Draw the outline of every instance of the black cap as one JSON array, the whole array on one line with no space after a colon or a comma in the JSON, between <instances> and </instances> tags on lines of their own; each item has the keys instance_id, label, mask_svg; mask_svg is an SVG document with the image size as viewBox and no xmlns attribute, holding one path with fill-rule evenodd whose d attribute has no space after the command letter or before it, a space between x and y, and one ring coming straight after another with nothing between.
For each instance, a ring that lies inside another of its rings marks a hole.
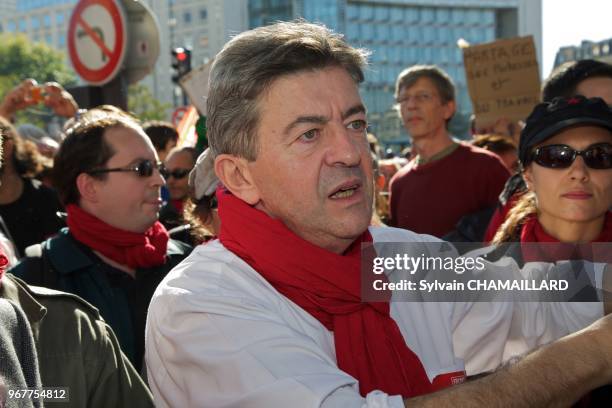
<instances>
[{"instance_id":1,"label":"black cap","mask_svg":"<svg viewBox=\"0 0 612 408\"><path fill-rule=\"evenodd\" d=\"M551 101L538 104L526 120L526 125L521 133L519 147L519 159L523 166L527 165L531 159L531 152L535 146L568 128L580 125L585 126L597 126L612 130L612 109L600 98L592 98L588 99L582 96L576 96L569 98L555 98Z\"/></svg>"}]
</instances>

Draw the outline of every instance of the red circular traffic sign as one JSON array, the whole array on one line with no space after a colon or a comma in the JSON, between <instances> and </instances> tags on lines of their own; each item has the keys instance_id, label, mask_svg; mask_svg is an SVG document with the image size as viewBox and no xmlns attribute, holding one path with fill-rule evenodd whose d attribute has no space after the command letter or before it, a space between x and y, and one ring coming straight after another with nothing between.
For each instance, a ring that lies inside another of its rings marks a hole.
<instances>
[{"instance_id":1,"label":"red circular traffic sign","mask_svg":"<svg viewBox=\"0 0 612 408\"><path fill-rule=\"evenodd\" d=\"M178 126L180 122L190 109L186 106L182 106L177 108L176 108L172 115L172 117L171 121L174 126L175 127L179 127Z\"/></svg>"},{"instance_id":2,"label":"red circular traffic sign","mask_svg":"<svg viewBox=\"0 0 612 408\"><path fill-rule=\"evenodd\" d=\"M68 43L69 55L76 73L85 81L93 85L102 85L112 80L122 67L127 46L126 21L122 6L115 0L81 0L76 6L71 16L68 31Z\"/></svg>"}]
</instances>

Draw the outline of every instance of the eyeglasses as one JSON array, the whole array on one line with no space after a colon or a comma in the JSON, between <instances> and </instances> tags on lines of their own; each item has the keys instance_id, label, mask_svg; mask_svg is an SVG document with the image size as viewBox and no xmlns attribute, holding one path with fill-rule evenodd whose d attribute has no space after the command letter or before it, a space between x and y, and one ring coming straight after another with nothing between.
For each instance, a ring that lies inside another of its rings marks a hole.
<instances>
[{"instance_id":1,"label":"eyeglasses","mask_svg":"<svg viewBox=\"0 0 612 408\"><path fill-rule=\"evenodd\" d=\"M188 175L190 173L191 169L176 169L171 171L163 167L160 171L162 175L165 179L170 179L168 178L173 177L178 180L178 179L182 179Z\"/></svg>"},{"instance_id":2,"label":"eyeglasses","mask_svg":"<svg viewBox=\"0 0 612 408\"><path fill-rule=\"evenodd\" d=\"M580 151L572 149L570 146L561 144L555 145L549 145L538 148L532 153L532 160L543 167L552 168L567 168L571 166L577 156L581 156L588 167L594 169L612 169L612 144L608 143L600 143L588 147L586 150Z\"/></svg>"},{"instance_id":3,"label":"eyeglasses","mask_svg":"<svg viewBox=\"0 0 612 408\"><path fill-rule=\"evenodd\" d=\"M86 172L91 175L112 172L135 172L138 176L143 178L152 176L154 170L157 169L163 174L164 170L162 162L157 162L150 160L146 159L139 162L132 166L121 167L117 168L108 168L96 169Z\"/></svg>"},{"instance_id":4,"label":"eyeglasses","mask_svg":"<svg viewBox=\"0 0 612 408\"><path fill-rule=\"evenodd\" d=\"M430 93L424 92L420 92L413 95L405 95L401 97L399 97L396 101L398 104L407 103L412 99L418 104L426 102L428 102L433 99L434 96Z\"/></svg>"}]
</instances>

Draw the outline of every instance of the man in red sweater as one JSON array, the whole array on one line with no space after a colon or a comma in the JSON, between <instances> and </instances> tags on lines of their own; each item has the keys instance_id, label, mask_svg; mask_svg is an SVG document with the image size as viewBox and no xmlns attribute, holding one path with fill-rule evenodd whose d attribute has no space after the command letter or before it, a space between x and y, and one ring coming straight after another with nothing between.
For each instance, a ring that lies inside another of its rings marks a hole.
<instances>
[{"instance_id":1,"label":"man in red sweater","mask_svg":"<svg viewBox=\"0 0 612 408\"><path fill-rule=\"evenodd\" d=\"M407 131L411 136L416 157L393 177L390 184L391 200L391 225L440 237L452 231L463 216L479 213L493 207L497 203L497 198L510 174L498 156L485 150L454 140L448 132L447 125L456 110L454 85L446 73L435 66L414 66L401 72L397 80L395 94L402 120ZM489 219L484 219L482 231Z\"/></svg>"}]
</instances>

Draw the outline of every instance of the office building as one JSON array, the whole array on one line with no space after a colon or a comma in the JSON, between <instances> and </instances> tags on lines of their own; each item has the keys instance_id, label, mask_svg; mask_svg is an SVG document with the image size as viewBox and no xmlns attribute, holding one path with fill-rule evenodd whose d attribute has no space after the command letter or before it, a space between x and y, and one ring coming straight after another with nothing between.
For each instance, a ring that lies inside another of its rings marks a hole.
<instances>
[{"instance_id":1,"label":"office building","mask_svg":"<svg viewBox=\"0 0 612 408\"><path fill-rule=\"evenodd\" d=\"M302 17L309 21L320 22L344 34L350 44L372 50L371 63L366 72L366 80L362 87L362 96L370 112L369 117L372 130L378 137L388 143L406 141L407 136L393 106L394 85L398 74L406 67L418 64L436 64L449 73L457 88L458 111L450 129L459 136L466 136L471 104L466 84L462 53L457 46L458 39L463 38L471 44L485 43L499 39L533 34L540 62L542 49L541 0L312 0L249 0L249 24L251 28L272 23L279 20L289 20Z\"/></svg>"}]
</instances>

